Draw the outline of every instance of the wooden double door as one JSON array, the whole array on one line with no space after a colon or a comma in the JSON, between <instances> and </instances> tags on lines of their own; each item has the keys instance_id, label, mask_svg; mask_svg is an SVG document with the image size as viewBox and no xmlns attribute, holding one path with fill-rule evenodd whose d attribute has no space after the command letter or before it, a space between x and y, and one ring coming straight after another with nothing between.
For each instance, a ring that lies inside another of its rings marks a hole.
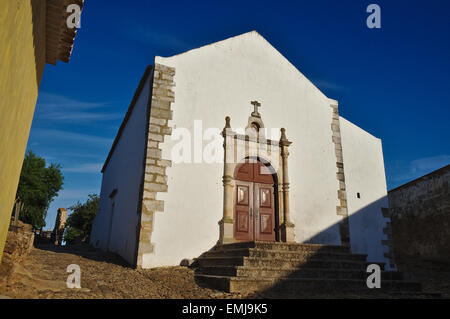
<instances>
[{"instance_id":1,"label":"wooden double door","mask_svg":"<svg viewBox=\"0 0 450 319\"><path fill-rule=\"evenodd\" d=\"M274 187L275 183L272 173L268 167L258 161L242 163L237 169L235 176L236 190L235 196L234 219L234 235L236 240L241 241L276 241L275 196Z\"/></svg>"}]
</instances>

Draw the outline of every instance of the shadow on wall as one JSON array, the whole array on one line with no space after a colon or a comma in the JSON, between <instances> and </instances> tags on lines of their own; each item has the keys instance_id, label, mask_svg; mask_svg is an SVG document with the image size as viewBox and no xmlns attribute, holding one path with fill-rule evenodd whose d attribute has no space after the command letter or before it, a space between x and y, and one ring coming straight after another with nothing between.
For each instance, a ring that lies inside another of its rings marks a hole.
<instances>
[{"instance_id":1,"label":"shadow on wall","mask_svg":"<svg viewBox=\"0 0 450 319\"><path fill-rule=\"evenodd\" d=\"M383 197L359 209L348 217L350 235L351 253L368 254L367 260L371 262L384 262L389 263L386 268L395 268L391 251L391 241L390 222L387 209L388 205L387 196ZM323 230L319 233L305 241L305 243L313 243L320 244L326 241L327 234L339 232L339 223L336 223ZM300 228L301 231L301 225L295 225Z\"/></svg>"},{"instance_id":2,"label":"shadow on wall","mask_svg":"<svg viewBox=\"0 0 450 319\"><path fill-rule=\"evenodd\" d=\"M449 216L426 220L421 216L411 217L397 225L399 221L394 217L391 224L389 217L389 211L386 207L387 197L385 196L358 210L349 216L351 245L351 254L347 254L336 246L321 246L314 251L303 251L300 259L296 261L290 260L281 254L284 258L276 258L272 261L255 262L256 266L262 268L255 274L255 278L261 278L275 276L276 281L267 281L266 285L254 290L267 297L302 297L309 298L326 294L337 296L341 295L345 296L345 292L357 292L361 295L390 291L400 291L404 293L415 293L423 291L421 283L414 281L410 281L409 275L397 271L395 248L401 247L402 251L398 260L404 267L407 260L401 260L404 251L416 251L416 246L418 241L424 240L426 244L438 246L443 249L441 236L443 230L448 234ZM368 289L366 282L369 275L366 268L370 264L379 264L381 269L381 290ZM339 225L333 225L308 240L309 243L320 243L324 233ZM270 266L281 271L270 270ZM437 226L440 230L434 231Z\"/></svg>"},{"instance_id":3,"label":"shadow on wall","mask_svg":"<svg viewBox=\"0 0 450 319\"><path fill-rule=\"evenodd\" d=\"M390 225L386 210L387 198L385 196L351 214L348 218L350 226L351 247L326 245L322 246L308 245L284 245L269 243L236 243L222 246L218 245L201 256L196 263L196 282L201 285L209 285L227 291L256 292L279 297L283 295L310 297L315 295L347 291L358 291L362 293L374 293L367 286L366 281L368 277L367 268L368 264L378 264L382 270L393 270L389 262L390 239L389 230ZM412 282L403 282L403 274L398 272L381 272L382 290L420 291L420 284ZM308 243L320 244L326 234L339 228L339 224L334 224L308 240ZM236 281L229 277L239 277Z\"/></svg>"},{"instance_id":4,"label":"shadow on wall","mask_svg":"<svg viewBox=\"0 0 450 319\"><path fill-rule=\"evenodd\" d=\"M391 226L387 206L388 206L387 195L379 199L351 214L348 218L350 229L350 242L351 246L350 252L356 254L363 254L367 255L367 261L377 263L386 263L386 268L395 270L394 256L392 252L392 243ZM335 223L302 243L309 244L322 244L329 241L328 239L331 234L339 233L340 223ZM203 257L207 253L216 250L217 244L208 251L198 257ZM295 225L296 228L301 230L302 225Z\"/></svg>"},{"instance_id":5,"label":"shadow on wall","mask_svg":"<svg viewBox=\"0 0 450 319\"><path fill-rule=\"evenodd\" d=\"M352 248L351 253L364 253L366 250L369 254L367 261L371 262L380 263L386 261L385 253L388 253L389 248L385 245L388 241L387 233L388 219L384 218L381 208L385 202L385 198L381 198L349 216L351 244ZM64 246L44 245L38 245L38 248L51 251L58 253L73 253L82 257L98 261L104 261L130 267L132 267L120 257L112 253L106 253L87 245ZM334 224L308 240L307 243L323 243L324 236L332 229L338 228L339 224ZM317 264L313 263L311 265L301 264L302 268L308 268ZM363 263L358 266L365 272L365 257ZM203 254L199 257L205 256L210 252L214 251L214 246L210 251ZM295 226L301 229L301 224ZM315 259L314 254L309 257ZM350 259L355 258L362 258L360 257L350 257ZM348 267L354 266L351 262ZM320 251L316 253L321 256ZM297 273L298 276L303 273ZM330 265L336 266L334 263Z\"/></svg>"}]
</instances>

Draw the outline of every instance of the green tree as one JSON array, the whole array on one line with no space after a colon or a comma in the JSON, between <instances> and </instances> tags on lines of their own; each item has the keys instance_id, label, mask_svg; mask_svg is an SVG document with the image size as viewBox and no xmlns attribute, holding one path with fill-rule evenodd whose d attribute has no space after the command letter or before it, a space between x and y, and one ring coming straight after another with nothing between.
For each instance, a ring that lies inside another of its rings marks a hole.
<instances>
[{"instance_id":1,"label":"green tree","mask_svg":"<svg viewBox=\"0 0 450 319\"><path fill-rule=\"evenodd\" d=\"M64 239L68 245L74 243L76 239L80 238L83 242L88 242L91 231L93 221L98 210L99 204L99 198L97 194L89 194L86 203L81 203L79 202L75 205L68 208L73 211L69 216L67 220L65 228Z\"/></svg>"},{"instance_id":2,"label":"green tree","mask_svg":"<svg viewBox=\"0 0 450 319\"><path fill-rule=\"evenodd\" d=\"M23 164L20 178L16 197L23 203L23 208L20 214L19 219L26 223L31 224L34 228L39 229L45 226L45 219L48 208L50 204L62 188L64 178L61 172L59 164L51 164L47 168L45 159L36 155L30 150L26 154Z\"/></svg>"}]
</instances>

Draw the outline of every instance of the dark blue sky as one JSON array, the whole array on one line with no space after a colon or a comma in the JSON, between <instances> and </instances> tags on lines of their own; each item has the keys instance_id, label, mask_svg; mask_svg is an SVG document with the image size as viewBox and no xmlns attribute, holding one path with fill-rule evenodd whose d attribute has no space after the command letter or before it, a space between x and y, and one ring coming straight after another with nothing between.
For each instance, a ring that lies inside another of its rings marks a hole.
<instances>
[{"instance_id":1,"label":"dark blue sky","mask_svg":"<svg viewBox=\"0 0 450 319\"><path fill-rule=\"evenodd\" d=\"M369 1L346 0L342 1L191 1L187 2L130 0L125 2L116 0L86 0L70 64L60 63L56 66L47 65L43 77L28 147L51 162L61 163L65 177L64 190L51 206L46 225L52 229L57 208L70 206L79 200L84 201L89 193L99 193L101 181L100 169L102 165L145 67L152 63L154 55L168 56L256 29L320 89L329 97L338 100L341 115L382 140L388 190L450 163L450 0L415 1L411 0ZM366 8L371 2L381 6L381 29L369 29L366 25Z\"/></svg>"}]
</instances>

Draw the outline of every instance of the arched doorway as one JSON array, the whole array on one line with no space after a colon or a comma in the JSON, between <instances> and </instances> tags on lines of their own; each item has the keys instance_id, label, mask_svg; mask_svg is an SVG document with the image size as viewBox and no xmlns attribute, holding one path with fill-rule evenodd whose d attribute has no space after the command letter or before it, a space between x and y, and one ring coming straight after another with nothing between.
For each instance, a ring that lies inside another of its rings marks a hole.
<instances>
[{"instance_id":1,"label":"arched doorway","mask_svg":"<svg viewBox=\"0 0 450 319\"><path fill-rule=\"evenodd\" d=\"M261 114L257 113L258 102L252 101L255 109L249 118L245 134L239 134L231 129L230 117L225 117L225 126L222 132L224 140L223 194L223 215L219 223L219 244L226 244L238 241L252 241L257 240L268 241L294 242L294 226L290 219L288 164L289 146L293 143L287 139L284 127L280 129L281 135L278 141L264 138L264 125L261 118ZM243 158L244 153L247 160L243 163L238 161ZM248 130L251 126L255 130Z\"/></svg>"},{"instance_id":2,"label":"arched doorway","mask_svg":"<svg viewBox=\"0 0 450 319\"><path fill-rule=\"evenodd\" d=\"M276 241L277 225L276 211L278 206L276 174L268 163L264 164L260 160L254 159L246 159L244 163L239 164L236 168L234 177L235 181L234 219L234 238L238 241Z\"/></svg>"}]
</instances>

